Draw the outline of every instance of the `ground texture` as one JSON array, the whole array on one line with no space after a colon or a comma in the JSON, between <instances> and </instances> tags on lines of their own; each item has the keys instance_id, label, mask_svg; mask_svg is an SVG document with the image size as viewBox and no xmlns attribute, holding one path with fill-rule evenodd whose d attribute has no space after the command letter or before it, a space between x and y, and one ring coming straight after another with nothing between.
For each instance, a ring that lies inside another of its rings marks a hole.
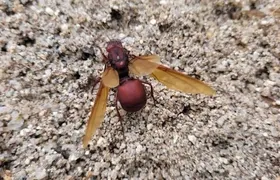
<instances>
[{"instance_id":1,"label":"ground texture","mask_svg":"<svg viewBox=\"0 0 280 180\"><path fill-rule=\"evenodd\" d=\"M82 0L36 0L16 0L12 1L0 1L0 68L0 173L3 178L27 179L181 179L275 179L280 176L280 108L266 96L276 100L280 98L280 2L276 0L236 0L226 1L190 0L132 1L125 3L115 0L102 1ZM123 138L120 125L114 105L114 91L111 90L104 122L86 149L82 148L82 139L89 113L97 92L96 88L91 92L94 81L103 70L102 57L96 45L104 49L109 39L120 39L132 54L158 54L163 64L196 77L211 85L218 93L214 96L184 94L169 90L150 77L141 77L152 83L158 103L154 106L152 99L148 99L146 107L137 113L127 113L122 110L125 138Z\"/></svg>"}]
</instances>

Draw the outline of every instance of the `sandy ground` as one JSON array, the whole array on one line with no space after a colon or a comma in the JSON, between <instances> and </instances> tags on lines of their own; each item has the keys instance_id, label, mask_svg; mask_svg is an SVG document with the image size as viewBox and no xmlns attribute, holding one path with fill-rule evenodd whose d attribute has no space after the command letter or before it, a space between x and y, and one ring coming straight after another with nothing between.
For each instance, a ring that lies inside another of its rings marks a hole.
<instances>
[{"instance_id":1,"label":"sandy ground","mask_svg":"<svg viewBox=\"0 0 280 180\"><path fill-rule=\"evenodd\" d=\"M211 1L206 0L150 1L146 0L121 3L116 0L101 1L79 0L60 1L56 0L18 1L1 0L0 5L0 45L1 49L0 78L0 172L2 177L17 179L80 179L89 177L94 179L275 179L280 176L280 108L261 97L268 96L279 101L280 93L280 4L278 0ZM105 48L108 39L121 39L125 46L134 54L158 54L163 64L192 75L208 83L217 91L217 95L211 96L185 94L169 90L150 77L145 78L153 84L158 104L154 107L152 99L148 99L146 107L138 113L128 113L121 111L124 118L125 139L123 137L113 101L115 92L111 90L104 122L86 149L82 148L82 139L89 113L97 92L97 87L92 94L91 90L94 80L101 74L103 67L101 55L95 44Z\"/></svg>"}]
</instances>

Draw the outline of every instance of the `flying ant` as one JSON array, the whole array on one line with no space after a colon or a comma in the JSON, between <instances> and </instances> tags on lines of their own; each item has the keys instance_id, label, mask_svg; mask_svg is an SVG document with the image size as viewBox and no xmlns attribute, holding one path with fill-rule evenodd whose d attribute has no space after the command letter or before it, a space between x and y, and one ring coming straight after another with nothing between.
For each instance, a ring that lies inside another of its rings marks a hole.
<instances>
[{"instance_id":1,"label":"flying ant","mask_svg":"<svg viewBox=\"0 0 280 180\"><path fill-rule=\"evenodd\" d=\"M101 81L97 95L87 124L86 131L83 141L83 146L86 147L93 134L103 121L105 113L108 95L110 88L117 88L115 103L116 108L119 119L121 118L116 102L120 102L122 108L128 112L137 112L145 106L147 99L145 88L143 84L149 85L151 89L151 95L155 103L155 99L153 95L153 88L151 84L129 76L129 73L142 76L149 75L153 77L166 86L171 89L187 93L191 93L195 94L199 93L209 95L215 94L215 91L210 87L201 81L169 68L162 65L160 65L160 58L156 55L149 55L139 56L131 55L128 50L123 47L121 41L117 40L112 40L107 43L106 51L108 52L107 57L100 48L105 66L102 76L96 83L96 84Z\"/></svg>"}]
</instances>

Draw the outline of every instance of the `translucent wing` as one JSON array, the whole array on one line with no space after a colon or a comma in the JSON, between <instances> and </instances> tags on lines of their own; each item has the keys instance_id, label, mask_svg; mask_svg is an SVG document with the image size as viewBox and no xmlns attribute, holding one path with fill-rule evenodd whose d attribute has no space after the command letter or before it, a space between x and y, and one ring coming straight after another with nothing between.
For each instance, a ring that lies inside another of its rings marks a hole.
<instances>
[{"instance_id":1,"label":"translucent wing","mask_svg":"<svg viewBox=\"0 0 280 180\"><path fill-rule=\"evenodd\" d=\"M83 139L83 144L84 148L87 146L92 136L103 121L105 113L109 88L104 85L101 82L100 85L97 95L96 94L96 99L91 111L91 112L87 125L85 135Z\"/></svg>"},{"instance_id":2,"label":"translucent wing","mask_svg":"<svg viewBox=\"0 0 280 180\"><path fill-rule=\"evenodd\" d=\"M102 77L102 82L104 85L108 87L113 88L119 85L119 79L118 72L114 69L111 67L107 67L104 71Z\"/></svg>"},{"instance_id":3,"label":"translucent wing","mask_svg":"<svg viewBox=\"0 0 280 180\"><path fill-rule=\"evenodd\" d=\"M143 76L151 74L159 65L160 60L159 56L155 55L146 55L144 56L137 56L134 58L132 60L129 65L129 71L134 74Z\"/></svg>"},{"instance_id":4,"label":"translucent wing","mask_svg":"<svg viewBox=\"0 0 280 180\"><path fill-rule=\"evenodd\" d=\"M166 86L171 89L181 91L181 92L197 94L199 93L209 95L214 95L215 91L210 87L201 81L169 68L161 65L160 65L152 72L151 76L153 77Z\"/></svg>"}]
</instances>

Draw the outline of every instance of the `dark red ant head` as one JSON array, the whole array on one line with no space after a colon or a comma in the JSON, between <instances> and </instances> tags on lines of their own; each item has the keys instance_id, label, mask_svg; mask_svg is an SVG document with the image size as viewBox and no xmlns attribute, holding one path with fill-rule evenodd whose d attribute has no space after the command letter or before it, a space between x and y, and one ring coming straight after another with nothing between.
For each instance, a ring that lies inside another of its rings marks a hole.
<instances>
[{"instance_id":1,"label":"dark red ant head","mask_svg":"<svg viewBox=\"0 0 280 180\"><path fill-rule=\"evenodd\" d=\"M120 74L120 71L127 70L129 61L128 51L123 47L121 41L119 40L113 40L108 42L106 49L108 53L108 59L112 67L118 71Z\"/></svg>"},{"instance_id":2,"label":"dark red ant head","mask_svg":"<svg viewBox=\"0 0 280 180\"><path fill-rule=\"evenodd\" d=\"M107 43L106 51L109 52L112 48L116 47L123 48L122 44L120 40L112 40Z\"/></svg>"}]
</instances>

